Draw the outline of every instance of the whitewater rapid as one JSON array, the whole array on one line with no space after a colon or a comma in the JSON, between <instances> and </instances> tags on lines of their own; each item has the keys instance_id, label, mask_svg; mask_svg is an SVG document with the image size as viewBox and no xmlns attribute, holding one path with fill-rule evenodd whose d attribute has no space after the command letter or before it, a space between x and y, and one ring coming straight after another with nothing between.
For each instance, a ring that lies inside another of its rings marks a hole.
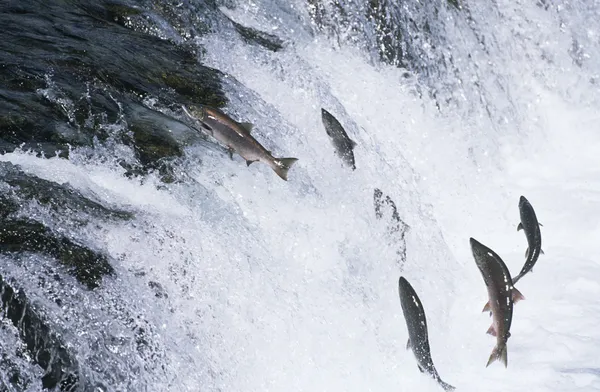
<instances>
[{"instance_id":1,"label":"whitewater rapid","mask_svg":"<svg viewBox=\"0 0 600 392\"><path fill-rule=\"evenodd\" d=\"M130 363L128 342L108 347L80 346L80 358L94 358L94 350L124 351L122 363L111 364L126 374L136 368L140 391L440 391L438 384L418 371L412 352L405 350L407 333L398 297L398 276L406 276L419 295L426 310L433 360L442 378L460 391L547 391L600 390L600 331L598 242L600 201L598 81L600 19L598 3L573 2L550 6L503 1L488 5L469 3L468 13L448 13L443 25L449 47L437 48L454 59L460 72L455 79L440 71L438 100L426 93L433 88L411 71L376 61L359 48L324 35L313 34L301 1L282 4L266 0L221 10L237 22L278 35L287 43L285 50L271 53L231 35L214 33L202 37L202 63L228 73L223 85L230 102L227 110L235 119L254 123L253 134L273 155L299 158L285 183L265 165L246 166L242 159L192 142L177 169L184 181L164 184L156 173L139 178L128 178L116 159L130 150L92 152L74 148L69 159L41 158L21 150L0 157L41 178L70 185L89 198L135 212L132 222L103 222L83 228L63 228L81 240L107 252L117 273L93 295L78 293L70 306L86 316L63 325L76 342L85 342L86 324L90 334L120 336L129 315L145 325L149 348L142 363ZM508 369L497 363L484 368L496 340L485 334L491 319L480 311L487 300L485 286L471 255L468 240L471 236L498 252L515 276L523 265L526 240L518 230L518 200L522 194L530 200L542 225L543 256L518 285L526 300L516 304L508 349ZM376 187L392 198L409 229L406 234L406 262L402 268L394 261L395 245L388 240L385 223L375 217L373 195ZM321 107L336 115L356 144L356 171L347 170L335 155L321 122ZM16 278L38 268L23 264L2 271ZM40 220L48 219L43 208L33 207ZM35 299L36 287L27 287Z\"/></svg>"}]
</instances>

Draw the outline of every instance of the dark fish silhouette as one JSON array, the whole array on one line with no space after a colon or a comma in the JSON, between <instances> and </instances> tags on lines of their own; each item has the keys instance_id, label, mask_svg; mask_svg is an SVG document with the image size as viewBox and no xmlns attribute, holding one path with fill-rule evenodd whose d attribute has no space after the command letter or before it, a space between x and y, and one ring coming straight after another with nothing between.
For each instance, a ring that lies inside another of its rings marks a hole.
<instances>
[{"instance_id":1,"label":"dark fish silhouette","mask_svg":"<svg viewBox=\"0 0 600 392\"><path fill-rule=\"evenodd\" d=\"M511 336L510 329L512 321L513 309L513 302L523 299L522 295L513 285L511 276L509 271L502 259L493 251L484 245L470 237L470 243L474 259L481 273L487 288L489 300L488 304L484 307L484 311L492 311L492 324L487 332L496 337L497 343L491 354L486 367L496 360L501 360L507 367L507 340Z\"/></svg>"},{"instance_id":2,"label":"dark fish silhouette","mask_svg":"<svg viewBox=\"0 0 600 392\"><path fill-rule=\"evenodd\" d=\"M426 319L424 309L420 300L413 288L405 278L401 276L399 280L399 292L400 300L408 330L409 338L407 344L407 349L410 348L413 352L417 361L417 365L420 371L429 375L446 391L452 391L456 388L442 381L433 363L431 356Z\"/></svg>"},{"instance_id":3,"label":"dark fish silhouette","mask_svg":"<svg viewBox=\"0 0 600 392\"><path fill-rule=\"evenodd\" d=\"M334 116L324 109L322 109L322 121L327 133L330 138L335 149L336 155L338 155L346 165L350 167L354 170L356 169L353 150L357 143L351 140L340 123Z\"/></svg>"},{"instance_id":4,"label":"dark fish silhouette","mask_svg":"<svg viewBox=\"0 0 600 392\"><path fill-rule=\"evenodd\" d=\"M406 261L406 244L405 235L410 227L401 219L395 203L388 195L384 195L380 189L375 188L373 197L375 213L376 218L386 221L387 227L387 233L389 244L392 247L396 248L397 262L402 269Z\"/></svg>"},{"instance_id":5,"label":"dark fish silhouette","mask_svg":"<svg viewBox=\"0 0 600 392\"><path fill-rule=\"evenodd\" d=\"M517 230L523 229L528 243L528 247L526 253L526 261L521 271L513 280L513 284L515 284L526 274L531 271L537 260L540 254L544 253L541 248L541 234L539 226L541 226L538 221L534 210L528 200L523 196L520 197L519 205L520 217L521 221L518 226Z\"/></svg>"}]
</instances>

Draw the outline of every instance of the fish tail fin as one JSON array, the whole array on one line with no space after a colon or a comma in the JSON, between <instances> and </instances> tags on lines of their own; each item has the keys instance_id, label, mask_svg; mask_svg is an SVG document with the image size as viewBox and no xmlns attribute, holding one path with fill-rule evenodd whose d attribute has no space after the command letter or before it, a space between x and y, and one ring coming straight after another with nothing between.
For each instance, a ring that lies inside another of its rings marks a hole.
<instances>
[{"instance_id":1,"label":"fish tail fin","mask_svg":"<svg viewBox=\"0 0 600 392\"><path fill-rule=\"evenodd\" d=\"M287 177L288 171L291 167L298 159L296 158L274 158L272 167L278 176L287 182Z\"/></svg>"},{"instance_id":2,"label":"fish tail fin","mask_svg":"<svg viewBox=\"0 0 600 392\"><path fill-rule=\"evenodd\" d=\"M495 361L500 360L507 368L507 346L508 345L504 344L501 346L495 346L489 358L488 362L486 366L487 367L492 363Z\"/></svg>"},{"instance_id":3,"label":"fish tail fin","mask_svg":"<svg viewBox=\"0 0 600 392\"><path fill-rule=\"evenodd\" d=\"M438 378L438 384L446 391L454 391L456 388L453 386L445 382Z\"/></svg>"},{"instance_id":4,"label":"fish tail fin","mask_svg":"<svg viewBox=\"0 0 600 392\"><path fill-rule=\"evenodd\" d=\"M523 269L516 277L512 278L513 287L513 289L515 284L526 274L525 267ZM529 273L531 271L530 269ZM525 297L521 298L524 299L524 298Z\"/></svg>"}]
</instances>

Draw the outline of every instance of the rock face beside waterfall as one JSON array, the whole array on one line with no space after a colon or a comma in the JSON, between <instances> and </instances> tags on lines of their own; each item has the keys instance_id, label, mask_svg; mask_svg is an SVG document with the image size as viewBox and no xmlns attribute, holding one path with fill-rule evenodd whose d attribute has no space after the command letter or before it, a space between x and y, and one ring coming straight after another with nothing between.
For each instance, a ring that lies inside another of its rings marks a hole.
<instances>
[{"instance_id":1,"label":"rock face beside waterfall","mask_svg":"<svg viewBox=\"0 0 600 392\"><path fill-rule=\"evenodd\" d=\"M100 156L96 150L100 147L108 159L116 158L129 176L138 176L156 170L165 182L173 181L172 166L183 153L183 147L204 137L179 120L179 104L194 103L222 107L227 101L221 88L221 72L201 65L201 54L191 40L209 29L206 22L218 14L213 4L197 3L194 12L178 13L167 2L132 6L111 1L67 1L63 2L30 1L26 2L3 2L0 7L0 148L4 154L18 149L35 153L39 156L67 159L72 148L86 149ZM82 195L67 184L57 184L23 172L19 167L9 163L0 163L0 252L4 263L44 263L51 275L42 280L62 285L63 275L74 277L73 287L79 290L96 290L107 276L115 278L115 270L106 252L77 237L76 230L102 222L128 222L135 214L98 202ZM9 355L16 347L9 347L7 339L2 345L3 358L0 362L0 389L24 390L33 386L62 390L85 390L103 385L89 382L96 377L81 370L76 340L69 340L55 319L67 316L64 307L65 292L57 294L53 305L45 305L27 292L23 281L0 272L0 287L3 318L11 323L14 330L13 339L20 342L28 360L20 361ZM137 333L141 340L139 346L151 347L147 332ZM166 21L173 29L169 32L158 26ZM26 375L38 372L39 380Z\"/></svg>"},{"instance_id":2,"label":"rock face beside waterfall","mask_svg":"<svg viewBox=\"0 0 600 392\"><path fill-rule=\"evenodd\" d=\"M43 155L68 157L69 148L96 145L109 142L125 144L133 150L135 157L121 162L135 173L142 173L150 169L166 170L169 160L181 155L181 133L190 132L181 124L176 124L171 116L170 105L177 111L176 104L197 103L221 106L227 102L220 87L220 73L199 64L197 51L184 43L179 44L147 33L154 31L149 21L145 27L135 21L144 17L142 9L106 2L72 2L50 3L42 1L10 2L2 6L1 22L3 26L0 43L2 67L0 86L4 100L0 100L0 145L5 153L20 148L35 151ZM155 110L149 109L144 100L155 99Z\"/></svg>"}]
</instances>

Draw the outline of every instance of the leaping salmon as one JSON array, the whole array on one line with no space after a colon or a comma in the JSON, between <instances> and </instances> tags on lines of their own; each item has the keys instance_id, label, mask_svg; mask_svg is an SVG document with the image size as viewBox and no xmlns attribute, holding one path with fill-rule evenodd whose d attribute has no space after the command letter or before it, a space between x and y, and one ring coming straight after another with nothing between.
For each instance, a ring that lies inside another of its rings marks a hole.
<instances>
[{"instance_id":1,"label":"leaping salmon","mask_svg":"<svg viewBox=\"0 0 600 392\"><path fill-rule=\"evenodd\" d=\"M473 238L469 238L474 259L481 273L487 288L489 301L483 311L492 311L492 324L488 330L489 334L496 336L497 342L490 356L486 367L496 360L501 360L507 368L507 340L511 336L510 329L512 321L513 309L513 303L518 301L524 298L520 292L514 287L510 273L502 259L493 251Z\"/></svg>"},{"instance_id":2,"label":"leaping salmon","mask_svg":"<svg viewBox=\"0 0 600 392\"><path fill-rule=\"evenodd\" d=\"M202 105L187 108L182 106L183 111L193 120L197 121L202 125L202 129L228 148L232 157L234 151L244 158L248 166L253 162L260 161L270 166L280 178L287 181L287 176L289 168L299 159L293 158L276 158L272 156L271 152L265 149L251 134L252 124L248 123L239 123L218 109Z\"/></svg>"},{"instance_id":3,"label":"leaping salmon","mask_svg":"<svg viewBox=\"0 0 600 392\"><path fill-rule=\"evenodd\" d=\"M452 391L456 388L442 381L433 363L431 356L426 319L424 309L420 300L413 288L405 278L401 276L399 279L399 294L402 308L408 330L409 338L407 344L407 349L410 348L415 356L419 370L430 375L446 391Z\"/></svg>"},{"instance_id":4,"label":"leaping salmon","mask_svg":"<svg viewBox=\"0 0 600 392\"><path fill-rule=\"evenodd\" d=\"M528 200L523 196L520 197L519 205L520 217L521 221L518 226L517 230L523 229L528 243L528 247L526 253L526 261L521 271L513 280L513 284L515 284L526 274L531 271L540 255L544 253L541 247L541 236L540 227L541 225L538 221L534 210Z\"/></svg>"}]
</instances>

